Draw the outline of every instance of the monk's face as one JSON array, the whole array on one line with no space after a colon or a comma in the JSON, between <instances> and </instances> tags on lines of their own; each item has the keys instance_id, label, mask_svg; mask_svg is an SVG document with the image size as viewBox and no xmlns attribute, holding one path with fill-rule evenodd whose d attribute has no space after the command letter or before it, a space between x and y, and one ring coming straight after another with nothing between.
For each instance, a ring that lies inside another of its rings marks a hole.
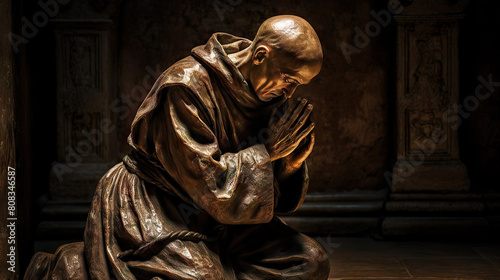
<instances>
[{"instance_id":1,"label":"monk's face","mask_svg":"<svg viewBox=\"0 0 500 280\"><path fill-rule=\"evenodd\" d=\"M259 63L254 63L250 77L250 82L256 94L261 101L267 102L277 97L285 95L289 98L291 97L299 85L308 84L319 72L321 68L321 61L302 61L291 55L287 55L271 52Z\"/></svg>"}]
</instances>

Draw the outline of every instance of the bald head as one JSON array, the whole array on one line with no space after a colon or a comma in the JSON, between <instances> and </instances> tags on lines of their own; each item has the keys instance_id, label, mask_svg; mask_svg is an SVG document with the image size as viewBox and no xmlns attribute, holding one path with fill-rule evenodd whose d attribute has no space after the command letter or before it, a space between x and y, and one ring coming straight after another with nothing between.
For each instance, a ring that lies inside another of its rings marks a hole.
<instances>
[{"instance_id":1,"label":"bald head","mask_svg":"<svg viewBox=\"0 0 500 280\"><path fill-rule=\"evenodd\" d=\"M260 100L267 102L277 97L284 95L290 98L298 86L309 83L321 70L323 55L321 45L318 36L310 24L300 17L287 15L273 17L265 21L260 27L254 40L250 46L238 52L230 54L230 58L254 91Z\"/></svg>"},{"instance_id":2,"label":"bald head","mask_svg":"<svg viewBox=\"0 0 500 280\"><path fill-rule=\"evenodd\" d=\"M295 58L303 63L322 62L323 55L320 41L313 27L305 20L297 16L289 15L281 15L270 18L263 22L258 31L253 42L254 50L261 45L265 45L270 47L272 51L276 51L284 55Z\"/></svg>"}]
</instances>

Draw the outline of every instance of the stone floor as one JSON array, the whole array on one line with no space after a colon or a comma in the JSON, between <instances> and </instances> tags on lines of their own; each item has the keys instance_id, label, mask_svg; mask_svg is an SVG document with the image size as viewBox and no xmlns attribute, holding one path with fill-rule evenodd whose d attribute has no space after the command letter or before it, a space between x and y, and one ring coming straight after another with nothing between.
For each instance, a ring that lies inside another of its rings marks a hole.
<instances>
[{"instance_id":1,"label":"stone floor","mask_svg":"<svg viewBox=\"0 0 500 280\"><path fill-rule=\"evenodd\" d=\"M439 241L426 242L418 241L379 241L366 237L362 238L316 237L315 239L322 245L330 256L331 266L330 280L438 280L500 280L500 239L494 240L467 242ZM35 251L53 252L58 246L70 242L68 241L35 242Z\"/></svg>"},{"instance_id":2,"label":"stone floor","mask_svg":"<svg viewBox=\"0 0 500 280\"><path fill-rule=\"evenodd\" d=\"M331 271L329 280L350 280L367 279L408 280L412 279L420 280L500 280L500 240L494 241L458 242L448 241L433 242L385 241L376 241L370 238L355 238L319 237L315 239L324 246L329 253L331 264Z\"/></svg>"}]
</instances>

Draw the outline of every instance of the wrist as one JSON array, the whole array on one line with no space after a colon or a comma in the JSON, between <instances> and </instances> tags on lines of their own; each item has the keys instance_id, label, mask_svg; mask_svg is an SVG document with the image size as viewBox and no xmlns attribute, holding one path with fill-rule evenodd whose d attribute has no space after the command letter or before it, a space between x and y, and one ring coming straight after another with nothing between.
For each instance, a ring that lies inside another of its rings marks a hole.
<instances>
[{"instance_id":1,"label":"wrist","mask_svg":"<svg viewBox=\"0 0 500 280\"><path fill-rule=\"evenodd\" d=\"M295 166L287 161L283 159L278 163L277 168L277 177L279 181L285 181L293 175L296 171L300 169L300 164L299 166Z\"/></svg>"},{"instance_id":2,"label":"wrist","mask_svg":"<svg viewBox=\"0 0 500 280\"><path fill-rule=\"evenodd\" d=\"M276 154L274 149L272 149L266 144L264 144L266 151L267 151L271 162L273 162L279 159Z\"/></svg>"},{"instance_id":3,"label":"wrist","mask_svg":"<svg viewBox=\"0 0 500 280\"><path fill-rule=\"evenodd\" d=\"M295 170L299 169L302 165L302 162L296 163L298 162L293 162L289 159L285 158L283 158L280 165L283 167L280 167L284 170Z\"/></svg>"}]
</instances>

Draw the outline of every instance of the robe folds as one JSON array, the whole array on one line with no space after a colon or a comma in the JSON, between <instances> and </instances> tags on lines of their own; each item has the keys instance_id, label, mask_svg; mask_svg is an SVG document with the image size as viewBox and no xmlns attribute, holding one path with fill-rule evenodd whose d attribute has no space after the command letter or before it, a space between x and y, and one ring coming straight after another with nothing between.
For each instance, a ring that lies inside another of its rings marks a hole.
<instances>
[{"instance_id":1,"label":"robe folds","mask_svg":"<svg viewBox=\"0 0 500 280\"><path fill-rule=\"evenodd\" d=\"M274 109L289 104L285 96L267 102L260 101L227 55L251 46L251 41L222 33L215 33L205 45L193 49L190 56L175 63L160 76L139 109L133 122L129 142L134 151L102 177L95 193L87 221L83 242L68 244L60 247L55 254L37 253L30 264L24 279L303 279L327 279L329 271L328 259L325 252L314 240L291 229L274 215L295 211L303 202L309 182L306 163L286 182L279 182L265 145L268 123ZM186 232L199 236L193 239L172 237ZM162 238L172 238L167 242L161 242Z\"/></svg>"}]
</instances>

